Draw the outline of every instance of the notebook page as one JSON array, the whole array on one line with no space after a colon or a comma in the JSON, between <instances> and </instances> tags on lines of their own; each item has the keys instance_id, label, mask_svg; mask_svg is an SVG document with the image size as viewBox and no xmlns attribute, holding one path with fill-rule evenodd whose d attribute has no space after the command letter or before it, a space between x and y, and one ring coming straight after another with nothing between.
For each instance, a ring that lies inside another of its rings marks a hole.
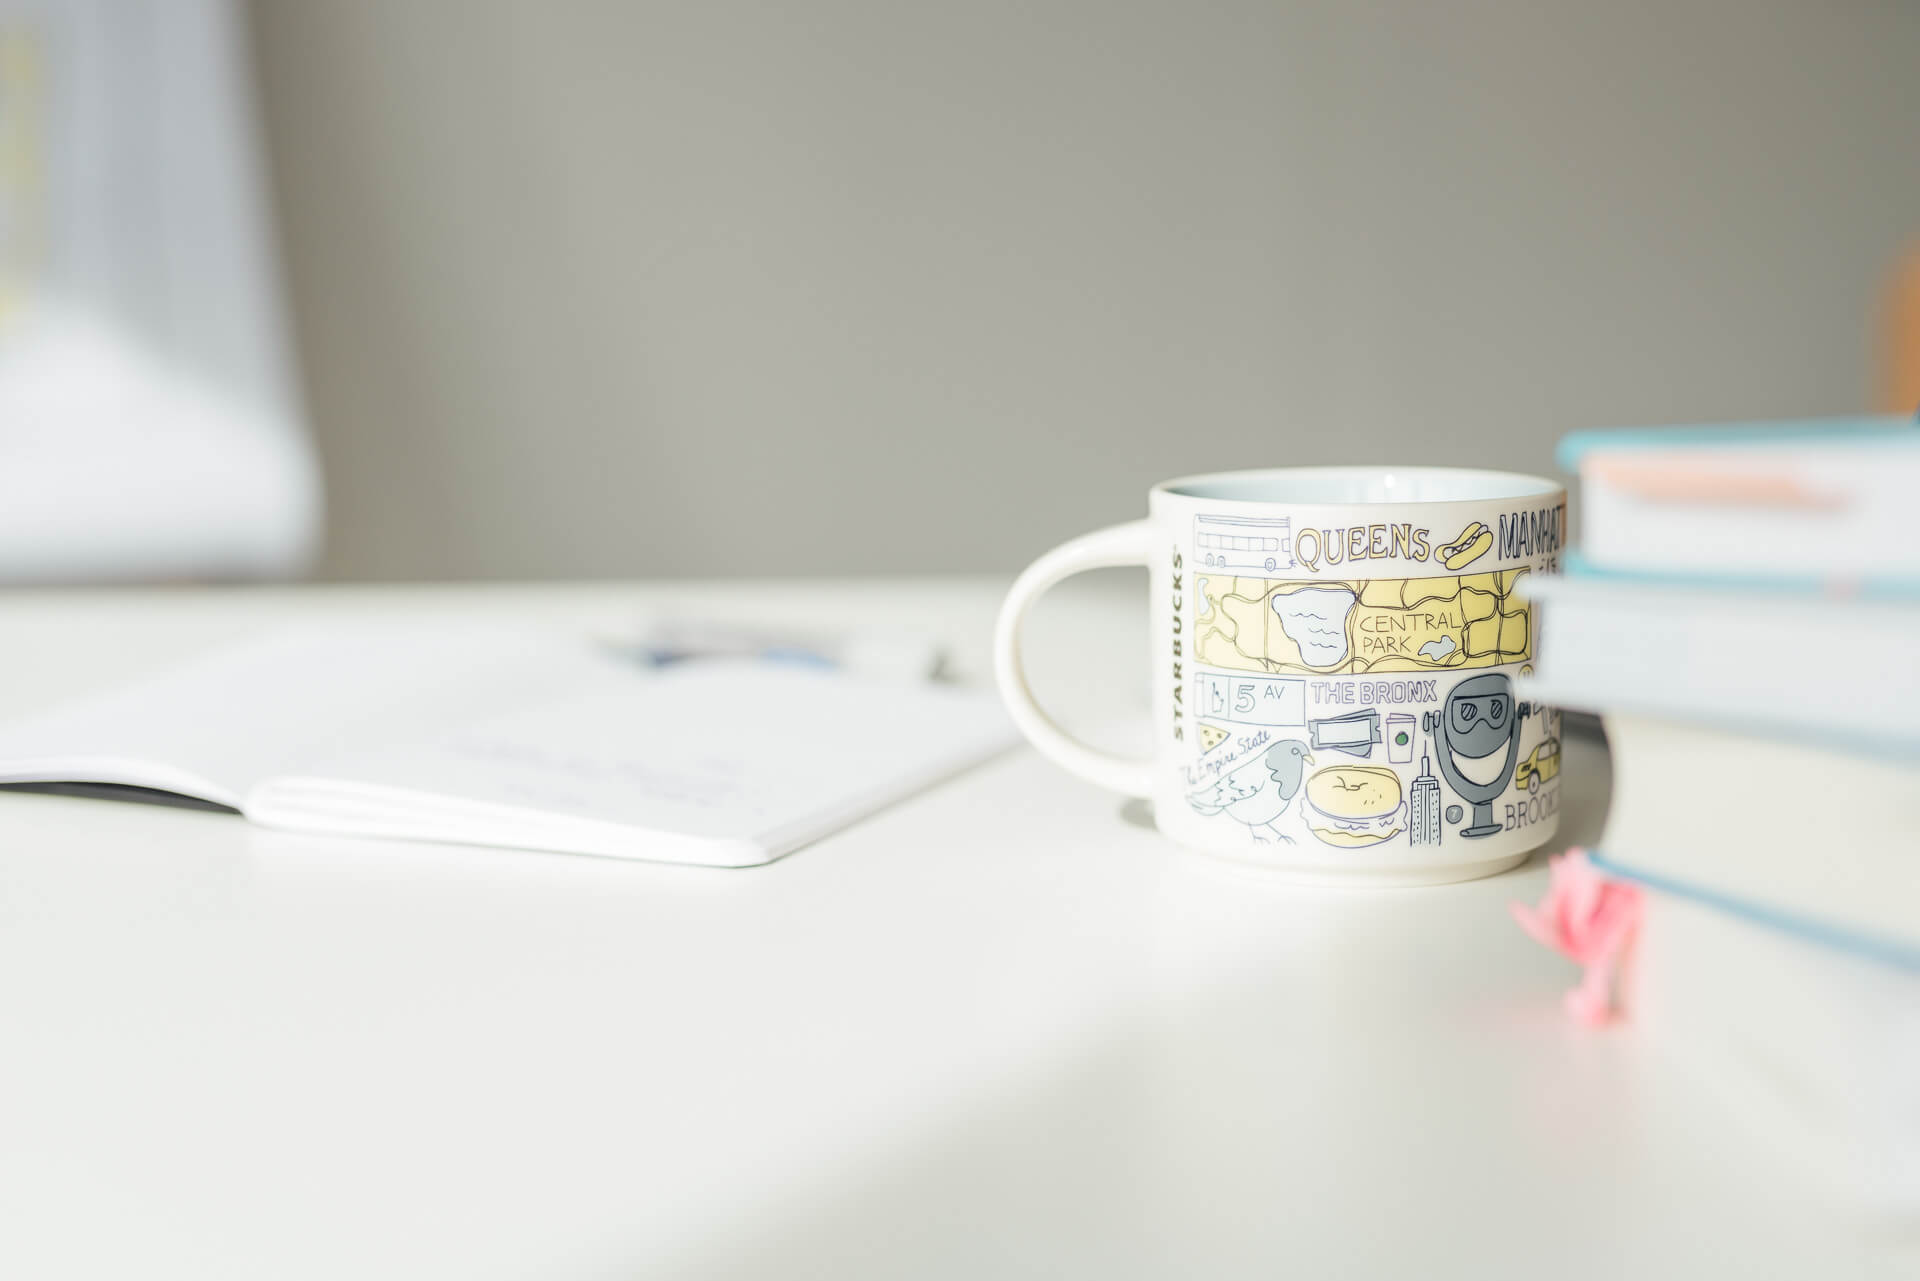
<instances>
[{"instance_id":1,"label":"notebook page","mask_svg":"<svg viewBox=\"0 0 1920 1281\"><path fill-rule=\"evenodd\" d=\"M523 626L457 624L438 619L430 623L374 621L314 623L274 628L209 652L170 671L0 726L0 782L95 781L163 788L234 805L259 780L355 749L437 733L511 699L543 697L576 684L584 666L596 661L581 638Z\"/></svg>"},{"instance_id":2,"label":"notebook page","mask_svg":"<svg viewBox=\"0 0 1920 1281\"><path fill-rule=\"evenodd\" d=\"M373 836L399 836L695 862L765 862L1010 744L1014 731L993 695L948 688L883 682L806 667L710 660L647 673L628 670L590 695L554 700L413 744L349 756L258 788L245 801L248 816L267 825Z\"/></svg>"}]
</instances>

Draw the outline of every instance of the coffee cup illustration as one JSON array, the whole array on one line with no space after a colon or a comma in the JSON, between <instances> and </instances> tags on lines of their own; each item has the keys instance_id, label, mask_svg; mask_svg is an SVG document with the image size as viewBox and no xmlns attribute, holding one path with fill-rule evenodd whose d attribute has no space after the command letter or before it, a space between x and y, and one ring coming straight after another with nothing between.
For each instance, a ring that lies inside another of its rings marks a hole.
<instances>
[{"instance_id":1,"label":"coffee cup illustration","mask_svg":"<svg viewBox=\"0 0 1920 1281\"><path fill-rule=\"evenodd\" d=\"M1386 719L1386 738L1389 761L1395 763L1411 763L1415 738L1416 719L1411 713L1392 713Z\"/></svg>"}]
</instances>

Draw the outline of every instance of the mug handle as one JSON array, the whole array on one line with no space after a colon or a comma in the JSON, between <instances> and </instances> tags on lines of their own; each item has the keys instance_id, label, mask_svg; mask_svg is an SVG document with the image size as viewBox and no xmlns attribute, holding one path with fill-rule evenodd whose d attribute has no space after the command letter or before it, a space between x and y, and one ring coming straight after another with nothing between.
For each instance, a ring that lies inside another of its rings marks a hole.
<instances>
[{"instance_id":1,"label":"mug handle","mask_svg":"<svg viewBox=\"0 0 1920 1281\"><path fill-rule=\"evenodd\" d=\"M1092 748L1069 736L1037 704L1028 685L1021 654L1021 633L1027 611L1041 595L1071 575L1100 568L1147 566L1152 542L1152 522L1144 519L1116 525L1070 540L1037 559L1016 579L1001 608L995 634L995 672L1001 695L1016 726L1043 755L1070 772L1101 787L1133 797L1149 797L1153 789L1153 762L1123 757Z\"/></svg>"}]
</instances>

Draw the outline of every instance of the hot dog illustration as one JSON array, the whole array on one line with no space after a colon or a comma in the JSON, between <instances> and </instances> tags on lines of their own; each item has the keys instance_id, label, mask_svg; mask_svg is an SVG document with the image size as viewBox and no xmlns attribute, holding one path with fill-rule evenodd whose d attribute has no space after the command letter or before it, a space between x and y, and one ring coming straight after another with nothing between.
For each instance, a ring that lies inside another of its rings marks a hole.
<instances>
[{"instance_id":1,"label":"hot dog illustration","mask_svg":"<svg viewBox=\"0 0 1920 1281\"><path fill-rule=\"evenodd\" d=\"M1449 571L1457 571L1470 564L1491 549L1495 536L1483 523L1475 522L1464 529L1454 541L1435 550L1434 557L1441 560Z\"/></svg>"}]
</instances>

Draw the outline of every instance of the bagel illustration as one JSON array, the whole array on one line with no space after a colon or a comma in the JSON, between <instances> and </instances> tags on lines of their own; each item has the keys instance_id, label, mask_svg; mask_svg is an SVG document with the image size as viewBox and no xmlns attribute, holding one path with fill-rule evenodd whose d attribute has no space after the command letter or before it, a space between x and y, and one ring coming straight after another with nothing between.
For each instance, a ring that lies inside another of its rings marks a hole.
<instances>
[{"instance_id":1,"label":"bagel illustration","mask_svg":"<svg viewBox=\"0 0 1920 1281\"><path fill-rule=\"evenodd\" d=\"M1374 766L1345 765L1320 768L1307 780L1307 822L1314 836L1326 844L1349 848L1372 846L1391 839L1402 832L1402 786L1395 770Z\"/></svg>"},{"instance_id":2,"label":"bagel illustration","mask_svg":"<svg viewBox=\"0 0 1920 1281\"><path fill-rule=\"evenodd\" d=\"M1475 522L1464 529L1454 541L1435 550L1434 557L1441 560L1449 571L1457 571L1470 564L1491 549L1495 536L1483 523Z\"/></svg>"}]
</instances>

